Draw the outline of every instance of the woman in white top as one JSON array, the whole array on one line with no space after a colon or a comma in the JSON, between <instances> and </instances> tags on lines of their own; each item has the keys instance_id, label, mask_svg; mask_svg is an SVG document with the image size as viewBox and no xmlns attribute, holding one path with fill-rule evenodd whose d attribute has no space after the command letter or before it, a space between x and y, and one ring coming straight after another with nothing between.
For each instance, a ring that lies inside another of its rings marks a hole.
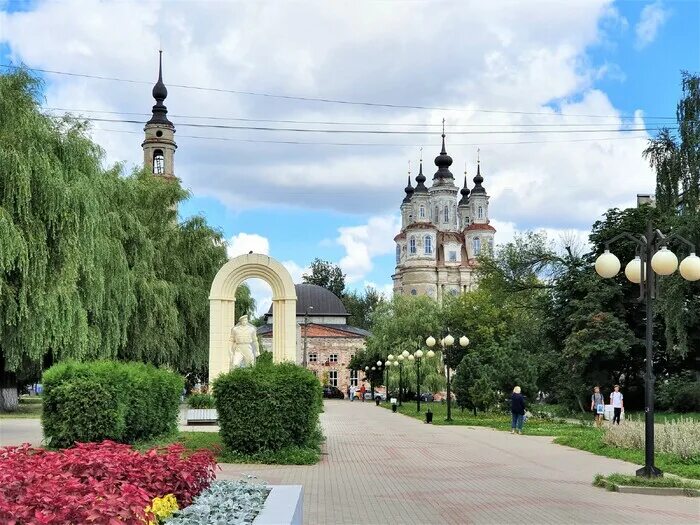
<instances>
[{"instance_id":1,"label":"woman in white top","mask_svg":"<svg viewBox=\"0 0 700 525\"><path fill-rule=\"evenodd\" d=\"M620 419L621 413L623 409L623 395L620 391L620 385L614 385L614 391L610 395L610 404L613 406L614 414L612 423L617 422L618 426L620 423Z\"/></svg>"}]
</instances>

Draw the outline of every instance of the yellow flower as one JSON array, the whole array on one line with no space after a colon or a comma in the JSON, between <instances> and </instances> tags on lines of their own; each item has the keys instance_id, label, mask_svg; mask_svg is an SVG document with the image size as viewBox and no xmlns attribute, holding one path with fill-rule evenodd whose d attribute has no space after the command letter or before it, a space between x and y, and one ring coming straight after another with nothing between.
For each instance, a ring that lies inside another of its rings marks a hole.
<instances>
[{"instance_id":1,"label":"yellow flower","mask_svg":"<svg viewBox=\"0 0 700 525\"><path fill-rule=\"evenodd\" d=\"M148 513L153 513L155 517L155 521L151 521L146 525L157 525L164 522L164 520L173 514L178 508L177 500L173 494L169 494L162 497L158 497L154 498L151 504L144 510Z\"/></svg>"}]
</instances>

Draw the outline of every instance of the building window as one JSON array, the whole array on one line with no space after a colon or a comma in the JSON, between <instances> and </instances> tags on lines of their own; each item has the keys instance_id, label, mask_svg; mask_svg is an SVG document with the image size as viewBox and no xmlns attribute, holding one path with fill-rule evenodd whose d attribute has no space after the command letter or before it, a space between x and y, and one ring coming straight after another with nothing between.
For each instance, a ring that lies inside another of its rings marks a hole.
<instances>
[{"instance_id":1,"label":"building window","mask_svg":"<svg viewBox=\"0 0 700 525\"><path fill-rule=\"evenodd\" d=\"M488 244L489 250L489 254L492 255L493 255L494 251L494 243L493 239L489 239Z\"/></svg>"},{"instance_id":2,"label":"building window","mask_svg":"<svg viewBox=\"0 0 700 525\"><path fill-rule=\"evenodd\" d=\"M329 382L331 386L337 387L338 385L338 373L336 370L333 370L329 371Z\"/></svg>"},{"instance_id":3,"label":"building window","mask_svg":"<svg viewBox=\"0 0 700 525\"><path fill-rule=\"evenodd\" d=\"M421 218L425 218L425 206L421 205L419 209L419 217Z\"/></svg>"},{"instance_id":4,"label":"building window","mask_svg":"<svg viewBox=\"0 0 700 525\"><path fill-rule=\"evenodd\" d=\"M453 222L455 224L457 224L458 220L458 216L456 210L456 206L454 205L452 206Z\"/></svg>"},{"instance_id":5,"label":"building window","mask_svg":"<svg viewBox=\"0 0 700 525\"><path fill-rule=\"evenodd\" d=\"M330 354L329 358L329 362L332 363L337 363L338 361L338 354L332 353L334 354Z\"/></svg>"},{"instance_id":6,"label":"building window","mask_svg":"<svg viewBox=\"0 0 700 525\"><path fill-rule=\"evenodd\" d=\"M396 247L396 264L399 264L401 259L401 247L402 246L398 245Z\"/></svg>"},{"instance_id":7,"label":"building window","mask_svg":"<svg viewBox=\"0 0 700 525\"><path fill-rule=\"evenodd\" d=\"M164 159L163 150L158 149L153 152L153 174L164 174Z\"/></svg>"},{"instance_id":8,"label":"building window","mask_svg":"<svg viewBox=\"0 0 700 525\"><path fill-rule=\"evenodd\" d=\"M457 252L453 250L451 251L449 251L448 258L449 262L456 262L457 260Z\"/></svg>"},{"instance_id":9,"label":"building window","mask_svg":"<svg viewBox=\"0 0 700 525\"><path fill-rule=\"evenodd\" d=\"M439 215L440 217L439 210L438 206L435 206L435 222L436 224L439 220Z\"/></svg>"},{"instance_id":10,"label":"building window","mask_svg":"<svg viewBox=\"0 0 700 525\"><path fill-rule=\"evenodd\" d=\"M444 222L447 223L449 222L449 208L450 207L446 206L444 208Z\"/></svg>"},{"instance_id":11,"label":"building window","mask_svg":"<svg viewBox=\"0 0 700 525\"><path fill-rule=\"evenodd\" d=\"M432 254L432 240L431 236L427 235L424 239L424 251L426 255L428 255Z\"/></svg>"},{"instance_id":12,"label":"building window","mask_svg":"<svg viewBox=\"0 0 700 525\"><path fill-rule=\"evenodd\" d=\"M478 217L479 219L483 219L483 207L479 206L478 209Z\"/></svg>"},{"instance_id":13,"label":"building window","mask_svg":"<svg viewBox=\"0 0 700 525\"><path fill-rule=\"evenodd\" d=\"M478 256L480 254L481 248L481 242L479 237L473 239L473 250L474 256Z\"/></svg>"},{"instance_id":14,"label":"building window","mask_svg":"<svg viewBox=\"0 0 700 525\"><path fill-rule=\"evenodd\" d=\"M311 363L315 363L318 361L318 357L317 353L310 353L308 356L308 362Z\"/></svg>"},{"instance_id":15,"label":"building window","mask_svg":"<svg viewBox=\"0 0 700 525\"><path fill-rule=\"evenodd\" d=\"M350 386L358 386L358 371L356 370L351 370L350 373Z\"/></svg>"},{"instance_id":16,"label":"building window","mask_svg":"<svg viewBox=\"0 0 700 525\"><path fill-rule=\"evenodd\" d=\"M412 294L410 295L415 295L413 296L417 295L417 291L414 287L414 289L412 289L410 293Z\"/></svg>"},{"instance_id":17,"label":"building window","mask_svg":"<svg viewBox=\"0 0 700 525\"><path fill-rule=\"evenodd\" d=\"M409 243L409 251L411 254L415 254L416 252L416 241L415 237L411 237Z\"/></svg>"}]
</instances>

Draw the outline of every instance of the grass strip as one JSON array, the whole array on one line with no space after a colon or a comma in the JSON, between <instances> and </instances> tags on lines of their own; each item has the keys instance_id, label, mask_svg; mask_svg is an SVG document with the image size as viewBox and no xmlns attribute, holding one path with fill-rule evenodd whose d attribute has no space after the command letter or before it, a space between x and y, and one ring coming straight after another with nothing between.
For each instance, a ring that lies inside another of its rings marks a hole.
<instances>
[{"instance_id":1,"label":"grass strip","mask_svg":"<svg viewBox=\"0 0 700 525\"><path fill-rule=\"evenodd\" d=\"M698 497L700 489L700 481L679 478L674 476L667 476L656 478L648 478L615 473L606 476L601 474L596 475L593 482L594 486L605 488L614 492L620 486L636 486L666 488L679 488L684 489L685 496Z\"/></svg>"}]
</instances>

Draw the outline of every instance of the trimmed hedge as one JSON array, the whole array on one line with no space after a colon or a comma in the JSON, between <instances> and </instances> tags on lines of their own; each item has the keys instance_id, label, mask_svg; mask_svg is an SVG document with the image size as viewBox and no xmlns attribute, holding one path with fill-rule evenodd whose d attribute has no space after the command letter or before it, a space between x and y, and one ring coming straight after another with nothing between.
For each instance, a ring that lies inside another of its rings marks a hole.
<instances>
[{"instance_id":1,"label":"trimmed hedge","mask_svg":"<svg viewBox=\"0 0 700 525\"><path fill-rule=\"evenodd\" d=\"M183 378L175 373L140 363L125 363L109 361L99 361L87 363L67 362L54 365L43 374L42 381L44 388L42 422L45 437L50 447L69 447L75 442L101 441L105 439L126 443L152 438L173 432L177 427L180 395L184 384Z\"/></svg>"},{"instance_id":2,"label":"trimmed hedge","mask_svg":"<svg viewBox=\"0 0 700 525\"><path fill-rule=\"evenodd\" d=\"M214 398L209 394L194 393L190 395L187 399L187 403L189 408L194 409L211 409L215 408Z\"/></svg>"},{"instance_id":3,"label":"trimmed hedge","mask_svg":"<svg viewBox=\"0 0 700 525\"><path fill-rule=\"evenodd\" d=\"M317 378L308 369L289 363L277 364L265 364L236 369L217 378L213 386L215 402L219 417L220 433L224 445L232 451L249 454L264 451L273 451L294 445L302 446L309 442L319 423L319 414L322 408L322 387Z\"/></svg>"}]
</instances>

